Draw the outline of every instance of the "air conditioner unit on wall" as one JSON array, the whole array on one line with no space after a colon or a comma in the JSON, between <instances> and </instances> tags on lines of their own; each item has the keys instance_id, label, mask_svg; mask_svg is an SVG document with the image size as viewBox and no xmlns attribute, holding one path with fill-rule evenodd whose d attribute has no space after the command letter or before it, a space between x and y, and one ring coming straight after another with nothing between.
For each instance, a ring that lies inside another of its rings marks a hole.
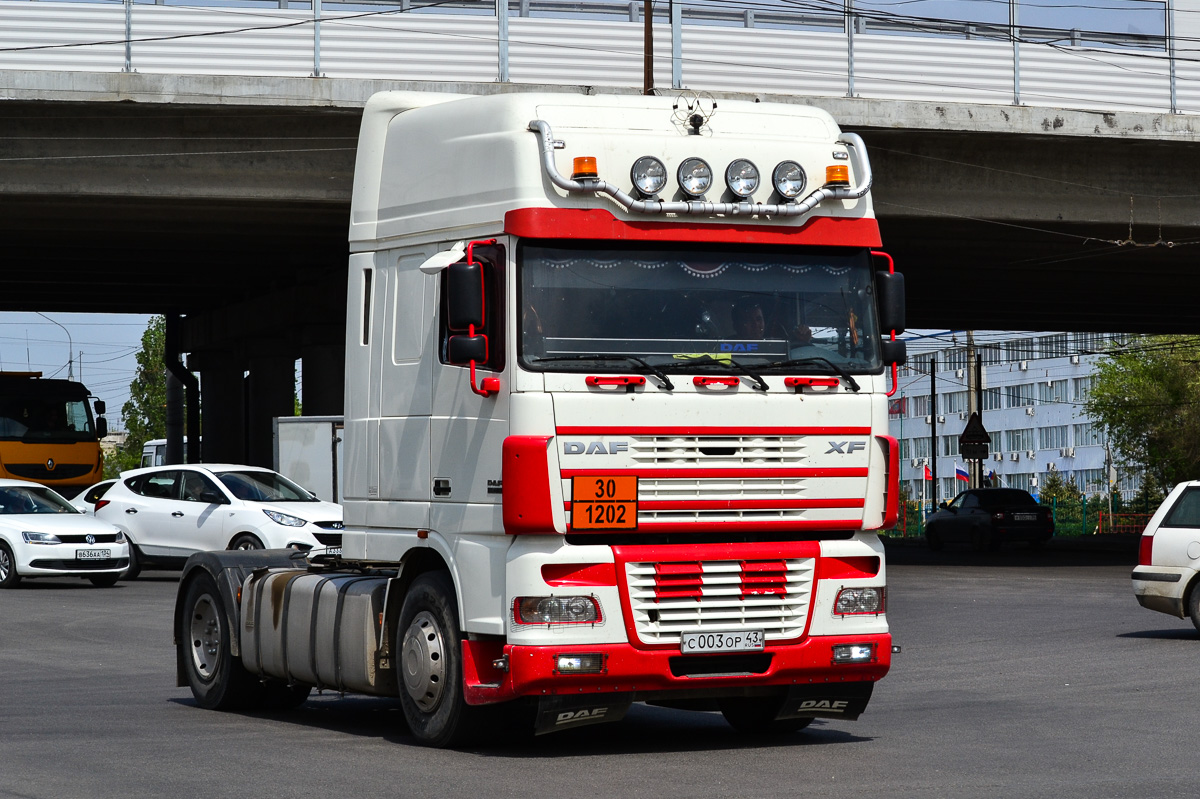
<instances>
[{"instance_id":1,"label":"air conditioner unit on wall","mask_svg":"<svg viewBox=\"0 0 1200 799\"><path fill-rule=\"evenodd\" d=\"M1019 461L1020 457L1020 455L1018 452L1014 452L1010 454L1010 459L1013 461Z\"/></svg>"},{"instance_id":2,"label":"air conditioner unit on wall","mask_svg":"<svg viewBox=\"0 0 1200 799\"><path fill-rule=\"evenodd\" d=\"M1034 406L1027 406L1025 410L1027 416L1035 416L1035 410Z\"/></svg>"},{"instance_id":3,"label":"air conditioner unit on wall","mask_svg":"<svg viewBox=\"0 0 1200 799\"><path fill-rule=\"evenodd\" d=\"M1031 460L1034 458L1036 454L1034 450L1027 450L1026 453L1026 457Z\"/></svg>"},{"instance_id":4,"label":"air conditioner unit on wall","mask_svg":"<svg viewBox=\"0 0 1200 799\"><path fill-rule=\"evenodd\" d=\"M996 461L1003 461L1004 457L1003 453L998 452L993 454L993 459Z\"/></svg>"},{"instance_id":5,"label":"air conditioner unit on wall","mask_svg":"<svg viewBox=\"0 0 1200 799\"><path fill-rule=\"evenodd\" d=\"M944 424L945 422L945 416L940 415L936 418L939 424Z\"/></svg>"},{"instance_id":6,"label":"air conditioner unit on wall","mask_svg":"<svg viewBox=\"0 0 1200 799\"><path fill-rule=\"evenodd\" d=\"M921 466L921 459L917 458L912 458L910 464L913 468Z\"/></svg>"},{"instance_id":7,"label":"air conditioner unit on wall","mask_svg":"<svg viewBox=\"0 0 1200 799\"><path fill-rule=\"evenodd\" d=\"M955 374L957 378L963 378L965 373L965 369L959 369L957 370L956 370Z\"/></svg>"},{"instance_id":8,"label":"air conditioner unit on wall","mask_svg":"<svg viewBox=\"0 0 1200 799\"><path fill-rule=\"evenodd\" d=\"M1023 360L1019 362L1018 367L1021 371L1026 371L1028 368L1028 362Z\"/></svg>"},{"instance_id":9,"label":"air conditioner unit on wall","mask_svg":"<svg viewBox=\"0 0 1200 799\"><path fill-rule=\"evenodd\" d=\"M924 420L926 424L930 424L933 418L929 415L924 416Z\"/></svg>"},{"instance_id":10,"label":"air conditioner unit on wall","mask_svg":"<svg viewBox=\"0 0 1200 799\"><path fill-rule=\"evenodd\" d=\"M1080 363L1080 355L1071 355L1070 358L1070 363L1076 365Z\"/></svg>"},{"instance_id":11,"label":"air conditioner unit on wall","mask_svg":"<svg viewBox=\"0 0 1200 799\"><path fill-rule=\"evenodd\" d=\"M1065 457L1075 457L1075 449L1073 446L1065 448Z\"/></svg>"},{"instance_id":12,"label":"air conditioner unit on wall","mask_svg":"<svg viewBox=\"0 0 1200 799\"><path fill-rule=\"evenodd\" d=\"M1031 476L1030 481L1030 486L1033 487L1037 487L1038 483L1038 482L1037 478Z\"/></svg>"},{"instance_id":13,"label":"air conditioner unit on wall","mask_svg":"<svg viewBox=\"0 0 1200 799\"><path fill-rule=\"evenodd\" d=\"M960 420L965 420L967 417L967 412L965 411L960 411L958 414Z\"/></svg>"}]
</instances>

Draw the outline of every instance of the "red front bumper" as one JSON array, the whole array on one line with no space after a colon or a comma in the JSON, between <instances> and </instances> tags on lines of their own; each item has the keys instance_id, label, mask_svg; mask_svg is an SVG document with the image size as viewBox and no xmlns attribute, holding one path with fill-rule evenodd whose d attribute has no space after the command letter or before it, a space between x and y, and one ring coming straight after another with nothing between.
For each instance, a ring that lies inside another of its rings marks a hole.
<instances>
[{"instance_id":1,"label":"red front bumper","mask_svg":"<svg viewBox=\"0 0 1200 799\"><path fill-rule=\"evenodd\" d=\"M891 659L891 635L886 634L810 637L797 644L769 646L762 652L736 655L683 655L674 649L644 650L625 644L553 646L518 646L488 642L463 642L466 701L471 704L486 704L527 696L630 692L641 694L686 691L693 697L699 692L716 698L747 687L787 686L827 683L877 681L889 671ZM590 674L562 673L557 670L557 657L572 654L602 654L605 659L603 672ZM875 644L875 658L868 663L833 664L833 646L840 644ZM491 663L502 655L507 656L508 671L495 670Z\"/></svg>"}]
</instances>

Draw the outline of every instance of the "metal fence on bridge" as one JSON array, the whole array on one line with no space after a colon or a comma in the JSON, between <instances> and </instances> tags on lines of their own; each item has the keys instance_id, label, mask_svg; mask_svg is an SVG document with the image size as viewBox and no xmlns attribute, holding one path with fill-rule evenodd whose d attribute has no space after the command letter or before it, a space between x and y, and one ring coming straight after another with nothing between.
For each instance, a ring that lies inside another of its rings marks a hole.
<instances>
[{"instance_id":1,"label":"metal fence on bridge","mask_svg":"<svg viewBox=\"0 0 1200 799\"><path fill-rule=\"evenodd\" d=\"M308 76L442 82L506 82L619 87L642 86L643 28L640 2L562 2L558 0L487 0L362 2L217 0L200 4L106 0L100 2L0 0L0 69L259 76ZM862 15L848 2L829 11L757 11L683 3L661 4L654 21L655 85L695 90L1007 105L1016 104L1083 109L1200 113L1200 62L1176 55L1170 3L1163 35L1131 35L942 21L917 24Z\"/></svg>"}]
</instances>

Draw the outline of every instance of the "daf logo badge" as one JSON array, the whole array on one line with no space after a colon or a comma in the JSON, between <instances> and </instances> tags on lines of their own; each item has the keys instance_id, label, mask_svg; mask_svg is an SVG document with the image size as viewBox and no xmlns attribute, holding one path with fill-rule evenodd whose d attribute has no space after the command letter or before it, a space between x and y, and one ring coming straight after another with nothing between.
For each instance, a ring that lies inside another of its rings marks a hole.
<instances>
[{"instance_id":1,"label":"daf logo badge","mask_svg":"<svg viewBox=\"0 0 1200 799\"><path fill-rule=\"evenodd\" d=\"M46 470L50 471L54 470L55 466L55 461L51 458L46 461Z\"/></svg>"},{"instance_id":2,"label":"daf logo badge","mask_svg":"<svg viewBox=\"0 0 1200 799\"><path fill-rule=\"evenodd\" d=\"M96 544L96 539L93 534L87 534L85 538L86 543L91 544Z\"/></svg>"}]
</instances>

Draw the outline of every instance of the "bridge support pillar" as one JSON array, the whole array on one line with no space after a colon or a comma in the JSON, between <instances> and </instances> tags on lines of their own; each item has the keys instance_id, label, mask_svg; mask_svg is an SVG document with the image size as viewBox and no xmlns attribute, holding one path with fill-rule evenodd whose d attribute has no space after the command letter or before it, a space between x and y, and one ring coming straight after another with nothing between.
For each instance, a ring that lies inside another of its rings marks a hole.
<instances>
[{"instance_id":1,"label":"bridge support pillar","mask_svg":"<svg viewBox=\"0 0 1200 799\"><path fill-rule=\"evenodd\" d=\"M294 414L295 384L295 361L292 357L277 355L251 357L249 364L249 393L247 411L247 464L273 468L273 418L279 416L290 416Z\"/></svg>"}]
</instances>

